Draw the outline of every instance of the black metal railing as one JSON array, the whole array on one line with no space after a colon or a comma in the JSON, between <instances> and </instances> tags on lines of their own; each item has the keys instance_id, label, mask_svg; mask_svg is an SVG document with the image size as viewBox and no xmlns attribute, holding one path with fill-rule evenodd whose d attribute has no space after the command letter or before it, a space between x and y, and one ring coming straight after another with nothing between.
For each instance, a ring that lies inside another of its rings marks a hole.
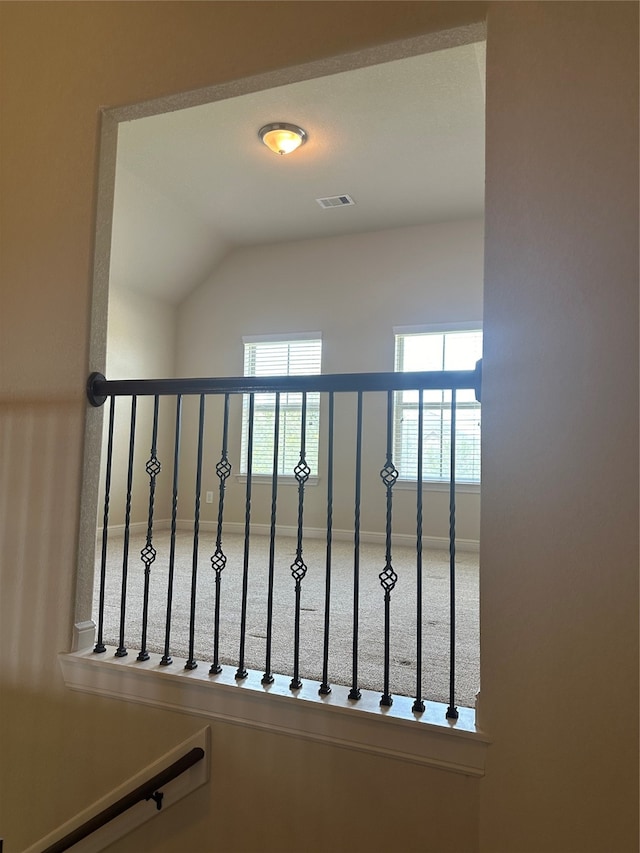
<instances>
[{"instance_id":1,"label":"black metal railing","mask_svg":"<svg viewBox=\"0 0 640 853\"><path fill-rule=\"evenodd\" d=\"M203 759L205 754L201 747L194 747L186 754L130 792L45 849L42 853L62 853L107 824L137 804L142 801L154 801L157 810L161 810L164 795L161 789Z\"/></svg>"},{"instance_id":2,"label":"black metal railing","mask_svg":"<svg viewBox=\"0 0 640 853\"><path fill-rule=\"evenodd\" d=\"M176 539L179 525L178 500L182 486L184 402L188 396L199 400L193 417L195 488L192 498L192 565L190 583L186 669L196 668L196 621L204 456L213 445L221 449L218 461L212 468L218 481L217 520L210 564L213 571L213 624L211 642L210 675L221 673L221 593L227 558L224 550L227 486L232 471L230 443L240 435L240 412L232 410L233 399L245 394L248 398L244 470L244 540L236 679L247 678L246 648L250 569L253 488L256 475L252 468L256 395L273 394L273 462L268 537L265 650L263 684L273 682L272 645L279 496L280 399L285 393L300 395L299 461L290 474L298 486L294 523L295 554L290 569L295 598L291 642L293 668L290 690L298 690L307 674L300 671L301 594L308 567L305 562L305 517L308 485L312 472L306 460L306 400L312 392L324 395L322 474L326 479L324 608L320 694L330 694L330 652L334 510L338 499L344 504L343 496L336 494L336 443L344 440L344 428L335 428L337 395L356 395L353 435L349 438L353 465L353 541L351 667L350 699L357 701L361 697L358 671L359 653L361 522L364 471L374 466L383 484L384 562L378 576L382 594L382 620L383 650L380 705L389 707L393 701L390 667L392 637L391 600L398 578L392 555L394 524L394 490L399 474L394 457L394 394L413 390L417 395L415 543L416 549L416 616L414 713L424 712L423 679L423 410L426 392L444 390L450 393L449 567L448 718L457 719L456 689L456 393L471 388L480 400L481 362L471 371L368 373L305 376L127 380L110 381L96 372L89 377L86 394L94 407L110 401L105 441L104 495L95 653L105 653L105 608L114 458L118 444L125 444L126 474L120 474L124 487L122 562L116 656L127 656L127 600L134 475L140 466L136 452L139 398L152 398L150 453L144 465L147 492L145 544L140 553L144 583L140 620L138 661L149 660L148 625L151 604L150 578L158 563L154 543L159 479L160 403L174 407L171 415L172 463L171 486L167 503L169 519L169 546L163 607L166 615L160 665L172 665L172 622L176 576ZM372 460L365 455L363 440L365 399L377 394L383 401L378 432L385 433L381 456ZM116 438L115 421L116 400L127 399L128 428L122 430L127 438ZM207 423L207 401L213 396L224 402L216 408L216 424Z\"/></svg>"}]
</instances>

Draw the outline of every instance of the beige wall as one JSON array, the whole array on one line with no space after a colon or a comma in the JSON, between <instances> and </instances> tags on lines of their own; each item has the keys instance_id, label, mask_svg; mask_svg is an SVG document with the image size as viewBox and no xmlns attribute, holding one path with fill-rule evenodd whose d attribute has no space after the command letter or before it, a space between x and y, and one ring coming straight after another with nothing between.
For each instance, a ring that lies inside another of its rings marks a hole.
<instances>
[{"instance_id":1,"label":"beige wall","mask_svg":"<svg viewBox=\"0 0 640 853\"><path fill-rule=\"evenodd\" d=\"M104 367L87 360L100 107L133 103L278 68L283 62L299 63L481 18L485 4L391 3L0 3L2 221L0 341L1 492L0 629L0 825L6 853L16 853L201 726L201 720L65 691L55 655L69 648L72 622L85 404L83 389L89 369ZM154 841L133 840L121 849L209 850L213 834L220 850L298 850L303 832L307 849L325 849L329 813L336 812L335 839L348 847L380 840L409 849L422 830L417 817L429 816L431 850L447 850L448 828L440 818L463 805L457 836L470 851L476 844L478 782L325 746L321 747L225 725L215 726L215 783L198 795L196 816L191 802L167 815ZM387 819L376 805L384 778L394 780L394 810ZM258 815L259 838L238 828Z\"/></svg>"},{"instance_id":2,"label":"beige wall","mask_svg":"<svg viewBox=\"0 0 640 853\"><path fill-rule=\"evenodd\" d=\"M111 284L109 294L106 362L105 375L110 379L135 379L168 378L174 376L176 351L176 312L174 306L162 300ZM123 524L125 518L127 495L127 478L131 420L131 407L127 399L121 399L117 404L114 419L113 452L110 486L108 526ZM153 398L139 397L136 408L134 474L130 511L130 521L146 523L148 518L149 482L145 467L150 455L153 427ZM168 407L159 408L157 454L166 474L157 478L154 498L155 516L166 520L170 512L172 440L175 419ZM99 528L104 521L104 495L109 419L108 413L104 418L102 458L97 518Z\"/></svg>"},{"instance_id":3,"label":"beige wall","mask_svg":"<svg viewBox=\"0 0 640 853\"><path fill-rule=\"evenodd\" d=\"M341 373L394 370L394 326L482 320L483 220L477 219L333 238L309 240L237 250L228 254L207 281L182 302L178 310L177 374L181 376L237 376L243 373L243 335L268 334L320 330L323 338L323 373ZM365 407L362 531L383 532L385 525L385 491L378 476L386 455L386 395L376 394ZM336 530L352 530L354 508L355 396L340 396L336 403L336 432L333 524ZM324 437L321 444L319 485L307 488L305 522L308 527L323 528L326 517L326 449ZM448 537L449 493L429 491L425 495L425 536ZM459 494L456 530L460 539L479 540L480 494ZM394 533L415 535L415 490L394 489ZM211 417L203 488L217 491L214 469L220 453L221 406L209 408L217 413ZM244 522L244 486L231 478L225 502L226 521ZM197 425L184 430L184 487L192 496ZM252 517L256 523L269 524L271 487L257 484L252 489ZM297 489L281 486L279 523L296 527L297 520ZM230 458L236 472L240 469L240 406L233 405L230 432ZM213 521L218 507L203 505L203 520Z\"/></svg>"},{"instance_id":4,"label":"beige wall","mask_svg":"<svg viewBox=\"0 0 640 853\"><path fill-rule=\"evenodd\" d=\"M147 378L170 377L174 375L176 354L176 314L175 307L162 300L138 293L129 289L111 285L109 293L108 328L108 341L106 367L106 374L110 379Z\"/></svg>"},{"instance_id":5,"label":"beige wall","mask_svg":"<svg viewBox=\"0 0 640 853\"><path fill-rule=\"evenodd\" d=\"M493 738L481 792L480 849L497 853L628 851L637 849L638 763L638 5L622 3L498 3L491 7L488 24L484 430L481 589L482 724Z\"/></svg>"},{"instance_id":6,"label":"beige wall","mask_svg":"<svg viewBox=\"0 0 640 853\"><path fill-rule=\"evenodd\" d=\"M607 3L490 3L488 21L487 149L485 462L482 531L482 721L493 740L485 779L480 781L226 725L214 728L214 783L117 847L121 851L165 853L216 848L226 851L363 850L372 846L442 853L623 853L637 850L637 518L637 6ZM98 109L203 86L278 67L284 54L292 64L446 27L485 15L485 3L0 3L2 223L0 342L1 492L0 824L7 853L15 853L200 726L200 720L64 691L55 652L68 648L73 602L86 373L87 353Z\"/></svg>"}]
</instances>

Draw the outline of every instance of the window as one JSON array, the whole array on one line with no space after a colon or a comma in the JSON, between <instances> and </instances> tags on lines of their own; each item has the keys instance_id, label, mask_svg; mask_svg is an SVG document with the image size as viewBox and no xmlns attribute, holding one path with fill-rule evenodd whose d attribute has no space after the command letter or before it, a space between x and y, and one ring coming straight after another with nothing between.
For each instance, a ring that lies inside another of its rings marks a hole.
<instances>
[{"instance_id":1,"label":"window","mask_svg":"<svg viewBox=\"0 0 640 853\"><path fill-rule=\"evenodd\" d=\"M321 336L319 332L303 334L272 337L244 338L244 376L285 376L319 374L321 370ZM294 469L300 460L302 413L302 393L280 393L279 432L277 474L293 476ZM272 476L274 465L274 436L276 397L275 393L255 393L254 398L254 418L252 474ZM307 396L305 445L305 457L312 476L317 476L318 465L319 417L320 394L310 392ZM249 395L244 395L243 406L241 459L240 472L247 473L247 457L249 414Z\"/></svg>"},{"instance_id":2,"label":"window","mask_svg":"<svg viewBox=\"0 0 640 853\"><path fill-rule=\"evenodd\" d=\"M458 327L412 329L395 329L395 370L403 371L474 370L476 361L482 357L482 331L477 323L472 328ZM451 391L424 391L423 414L423 480L448 482L450 477ZM456 404L456 482L480 483L480 406L471 390L458 390ZM394 458L401 479L417 479L418 417L418 391L397 391L395 399L394 440Z\"/></svg>"}]
</instances>

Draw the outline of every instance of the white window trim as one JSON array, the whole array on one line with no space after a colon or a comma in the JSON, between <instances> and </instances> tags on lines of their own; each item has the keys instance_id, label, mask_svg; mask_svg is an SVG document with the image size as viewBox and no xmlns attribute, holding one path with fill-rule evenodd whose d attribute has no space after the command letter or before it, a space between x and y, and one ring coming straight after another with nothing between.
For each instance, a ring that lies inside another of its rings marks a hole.
<instances>
[{"instance_id":1,"label":"white window trim","mask_svg":"<svg viewBox=\"0 0 640 853\"><path fill-rule=\"evenodd\" d=\"M421 334L483 330L483 325L482 321L465 321L461 322L439 323L416 325L400 326L393 326L393 336L400 335Z\"/></svg>"},{"instance_id":2,"label":"white window trim","mask_svg":"<svg viewBox=\"0 0 640 853\"><path fill-rule=\"evenodd\" d=\"M441 334L460 331L483 331L483 321L463 321L410 325L393 326L394 341L400 335ZM456 493L462 493L479 494L481 490L481 479L477 481L456 480ZM438 480L423 478L423 489L427 491L440 492L449 492L449 482L445 480ZM417 481L413 478L407 478L400 475L396 481L395 488L402 490L415 490ZM396 358L394 345L394 363Z\"/></svg>"},{"instance_id":3,"label":"white window trim","mask_svg":"<svg viewBox=\"0 0 640 853\"><path fill-rule=\"evenodd\" d=\"M287 332L256 335L242 335L244 353L243 358L244 365L243 374L246 378L246 365L247 345L258 344L280 343L287 344L300 341L320 341L320 366L319 373L322 373L322 331L307 331L305 332ZM236 476L238 482L246 483L247 477L247 470L242 470L246 463L244 442L245 428L245 407L243 402L241 429L242 433L241 447L240 470ZM262 482L271 482L271 473L261 472L252 474L252 482L258 484ZM279 472L277 477L282 479L283 485L298 484L297 479L291 474ZM317 470L305 481L309 485L318 485L318 475ZM316 459L315 465L317 469L319 464L319 448L316 444L314 452ZM320 415L320 406L318 397L318 418Z\"/></svg>"},{"instance_id":4,"label":"white window trim","mask_svg":"<svg viewBox=\"0 0 640 853\"><path fill-rule=\"evenodd\" d=\"M308 331L306 332L285 332L269 334L249 335L242 335L243 344L264 343L286 341L311 340L322 340L322 331Z\"/></svg>"}]
</instances>

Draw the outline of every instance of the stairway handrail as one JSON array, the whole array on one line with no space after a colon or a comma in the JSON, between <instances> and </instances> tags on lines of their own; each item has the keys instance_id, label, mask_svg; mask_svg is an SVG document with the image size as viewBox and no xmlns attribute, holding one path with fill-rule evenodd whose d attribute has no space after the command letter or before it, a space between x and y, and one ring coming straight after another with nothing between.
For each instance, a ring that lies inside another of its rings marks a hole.
<instances>
[{"instance_id":1,"label":"stairway handrail","mask_svg":"<svg viewBox=\"0 0 640 853\"><path fill-rule=\"evenodd\" d=\"M174 379L107 380L103 374L94 371L89 377L87 383L87 396L92 406L100 407L109 396L199 394L291 392L334 392L409 390L474 389L479 400L482 371L481 361L477 361L475 370L419 371L273 376L245 377L203 377Z\"/></svg>"},{"instance_id":2,"label":"stairway handrail","mask_svg":"<svg viewBox=\"0 0 640 853\"><path fill-rule=\"evenodd\" d=\"M162 807L162 795L161 788L179 776L204 758L205 752L201 747L194 747L189 752L118 800L41 852L44 853L62 853L77 843L102 827L138 803L144 800L153 800L158 810Z\"/></svg>"}]
</instances>

